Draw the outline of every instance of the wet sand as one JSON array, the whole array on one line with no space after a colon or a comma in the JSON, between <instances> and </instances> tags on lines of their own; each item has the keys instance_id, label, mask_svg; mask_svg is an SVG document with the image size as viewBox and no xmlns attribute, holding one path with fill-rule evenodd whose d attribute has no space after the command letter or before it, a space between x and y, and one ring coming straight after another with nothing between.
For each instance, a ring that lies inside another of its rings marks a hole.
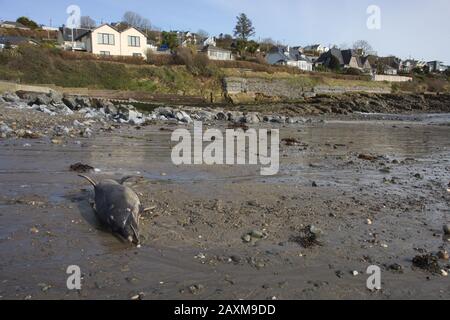
<instances>
[{"instance_id":1,"label":"wet sand","mask_svg":"<svg viewBox=\"0 0 450 320\"><path fill-rule=\"evenodd\" d=\"M170 159L170 131L160 131L161 127L172 130L176 127L158 124L137 129L125 125L111 132L98 132L90 138L68 138L63 145L52 144L48 139L0 139L0 295L2 299L129 299L138 294L144 299L450 299L450 279L412 268L412 258L422 252L434 253L441 249L450 249L450 242L443 236L442 225L450 222L450 194L447 190L450 179L450 115L422 117L397 117L391 121L367 116L367 120L329 119L323 123L279 126L281 138L297 138L302 146L280 146L281 169L278 175L271 177L259 176L259 166L174 166ZM140 196L145 207L155 207L143 216L143 247L137 250L99 229L90 204L93 195L91 187L68 168L75 162L85 163L101 170L93 175L97 178L121 178L127 175L137 176L128 183ZM318 247L304 248L293 240L309 224L324 230ZM66 267L79 264L83 275L81 292L66 289ZM382 268L382 290L373 292L366 288L366 268L376 264ZM266 238L246 243L241 238L253 230L265 232ZM376 162L359 159L359 153L381 156ZM403 271L397 272L390 269L393 264L402 265ZM449 268L449 262L441 261L443 268Z\"/></svg>"}]
</instances>

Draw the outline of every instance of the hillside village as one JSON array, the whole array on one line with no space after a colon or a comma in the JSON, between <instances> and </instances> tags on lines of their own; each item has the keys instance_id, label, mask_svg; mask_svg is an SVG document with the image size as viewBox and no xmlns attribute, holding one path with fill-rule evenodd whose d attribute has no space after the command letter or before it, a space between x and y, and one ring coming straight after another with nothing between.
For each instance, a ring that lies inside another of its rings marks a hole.
<instances>
[{"instance_id":1,"label":"hillside village","mask_svg":"<svg viewBox=\"0 0 450 320\"><path fill-rule=\"evenodd\" d=\"M94 21L87 19L82 27L73 29L62 26L57 28L38 24L25 17L21 17L14 21L0 21L0 50L12 49L24 44L57 48L61 50L92 54L101 57L131 57L146 60L150 63L155 60L164 60L164 56L172 56L184 48L188 48L195 54L206 56L208 60L223 61L250 61L266 65L290 67L306 72L332 72L353 75L368 75L374 81L405 82L411 81L414 74L439 74L448 73L449 68L440 61L423 61L412 59L403 60L395 56L381 57L377 55L366 41L358 41L351 49L334 46L330 47L320 44L301 46L292 46L281 45L270 39L258 41L249 40L254 33L251 21L243 14L237 18L250 25L246 35L235 31L235 35L223 34L211 37L207 32L173 31L165 31L155 30L148 26L131 21L126 21L127 14L139 22L147 21L137 14L129 12L124 15L124 21L113 23L104 23L97 26Z\"/></svg>"}]
</instances>

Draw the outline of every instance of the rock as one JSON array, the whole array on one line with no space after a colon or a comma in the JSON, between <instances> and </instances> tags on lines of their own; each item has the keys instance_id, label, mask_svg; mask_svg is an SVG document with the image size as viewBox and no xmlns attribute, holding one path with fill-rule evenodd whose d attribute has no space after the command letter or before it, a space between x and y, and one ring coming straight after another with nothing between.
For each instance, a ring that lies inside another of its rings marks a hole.
<instances>
[{"instance_id":1,"label":"rock","mask_svg":"<svg viewBox=\"0 0 450 320\"><path fill-rule=\"evenodd\" d=\"M366 221L367 225L372 225L373 223L371 219L367 219Z\"/></svg>"},{"instance_id":2,"label":"rock","mask_svg":"<svg viewBox=\"0 0 450 320\"><path fill-rule=\"evenodd\" d=\"M242 239L245 243L248 243L252 241L252 236L251 238L250 234L247 234L243 236Z\"/></svg>"},{"instance_id":3,"label":"rock","mask_svg":"<svg viewBox=\"0 0 450 320\"><path fill-rule=\"evenodd\" d=\"M31 103L38 105L50 105L53 101L50 95L51 94L39 94L41 95L37 95L35 100Z\"/></svg>"},{"instance_id":4,"label":"rock","mask_svg":"<svg viewBox=\"0 0 450 320\"><path fill-rule=\"evenodd\" d=\"M87 97L76 97L75 100L76 104L80 107L78 108L90 108L92 107L90 99Z\"/></svg>"},{"instance_id":5,"label":"rock","mask_svg":"<svg viewBox=\"0 0 450 320\"><path fill-rule=\"evenodd\" d=\"M69 109L74 110L78 110L79 108L77 103L73 97L66 96L62 98L62 101Z\"/></svg>"},{"instance_id":6,"label":"rock","mask_svg":"<svg viewBox=\"0 0 450 320\"><path fill-rule=\"evenodd\" d=\"M403 271L403 266L400 265L396 263L391 265L387 268L390 270L396 272L402 273Z\"/></svg>"},{"instance_id":7,"label":"rock","mask_svg":"<svg viewBox=\"0 0 450 320\"><path fill-rule=\"evenodd\" d=\"M51 142L53 144L62 144L62 141L58 139L52 139Z\"/></svg>"},{"instance_id":8,"label":"rock","mask_svg":"<svg viewBox=\"0 0 450 320\"><path fill-rule=\"evenodd\" d=\"M80 135L85 138L90 138L92 135L92 130L89 128L84 128L80 131Z\"/></svg>"},{"instance_id":9,"label":"rock","mask_svg":"<svg viewBox=\"0 0 450 320\"><path fill-rule=\"evenodd\" d=\"M215 120L222 121L226 121L228 120L228 116L223 112L218 112L215 117L217 119Z\"/></svg>"},{"instance_id":10,"label":"rock","mask_svg":"<svg viewBox=\"0 0 450 320\"><path fill-rule=\"evenodd\" d=\"M316 236L317 237L319 237L323 235L323 231L322 230L318 228L313 225L312 224L309 228L310 232Z\"/></svg>"},{"instance_id":11,"label":"rock","mask_svg":"<svg viewBox=\"0 0 450 320\"><path fill-rule=\"evenodd\" d=\"M75 172L82 173L86 173L91 171L95 169L92 166L85 164L79 162L79 163L72 164L70 167L70 170Z\"/></svg>"},{"instance_id":12,"label":"rock","mask_svg":"<svg viewBox=\"0 0 450 320\"><path fill-rule=\"evenodd\" d=\"M345 273L339 270L335 272L336 276L339 278L343 278L345 274Z\"/></svg>"},{"instance_id":13,"label":"rock","mask_svg":"<svg viewBox=\"0 0 450 320\"><path fill-rule=\"evenodd\" d=\"M261 231L257 230L252 230L254 231L251 231L249 235L253 238L258 239L262 239L266 237L265 233Z\"/></svg>"},{"instance_id":14,"label":"rock","mask_svg":"<svg viewBox=\"0 0 450 320\"><path fill-rule=\"evenodd\" d=\"M352 273L353 277L354 275L355 277L359 275L359 272L357 271L353 271Z\"/></svg>"},{"instance_id":15,"label":"rock","mask_svg":"<svg viewBox=\"0 0 450 320\"><path fill-rule=\"evenodd\" d=\"M19 102L21 100L19 96L15 93L7 92L3 94L3 100L7 102L13 102L11 103Z\"/></svg>"},{"instance_id":16,"label":"rock","mask_svg":"<svg viewBox=\"0 0 450 320\"><path fill-rule=\"evenodd\" d=\"M108 103L104 108L106 114L115 115L118 113L118 110L116 106L112 103Z\"/></svg>"},{"instance_id":17,"label":"rock","mask_svg":"<svg viewBox=\"0 0 450 320\"><path fill-rule=\"evenodd\" d=\"M198 120L203 121L211 121L215 119L215 115L211 112L204 110L199 110L201 111L197 111L196 113Z\"/></svg>"},{"instance_id":18,"label":"rock","mask_svg":"<svg viewBox=\"0 0 450 320\"><path fill-rule=\"evenodd\" d=\"M74 113L71 109L64 104L62 103L55 105L56 111L57 113L61 115L73 115Z\"/></svg>"},{"instance_id":19,"label":"rock","mask_svg":"<svg viewBox=\"0 0 450 320\"><path fill-rule=\"evenodd\" d=\"M48 97L52 100L50 101L56 104L60 104L64 102L62 102L63 97L64 96L60 93L54 90L50 90Z\"/></svg>"},{"instance_id":20,"label":"rock","mask_svg":"<svg viewBox=\"0 0 450 320\"><path fill-rule=\"evenodd\" d=\"M441 269L439 265L437 257L433 255L429 254L424 254L426 255L419 255L415 257L414 258L412 262L413 262L413 266L432 273L439 273Z\"/></svg>"},{"instance_id":21,"label":"rock","mask_svg":"<svg viewBox=\"0 0 450 320\"><path fill-rule=\"evenodd\" d=\"M447 261L450 259L449 253L445 250L440 250L442 251L439 251L437 255L439 259Z\"/></svg>"},{"instance_id":22,"label":"rock","mask_svg":"<svg viewBox=\"0 0 450 320\"><path fill-rule=\"evenodd\" d=\"M285 117L281 116L277 116L279 115L271 117L270 122L275 123L276 123L280 124L285 123L286 119Z\"/></svg>"},{"instance_id":23,"label":"rock","mask_svg":"<svg viewBox=\"0 0 450 320\"><path fill-rule=\"evenodd\" d=\"M5 124L1 124L0 127L0 133L1 137L4 137L5 138L11 134L13 130L7 125Z\"/></svg>"},{"instance_id":24,"label":"rock","mask_svg":"<svg viewBox=\"0 0 450 320\"><path fill-rule=\"evenodd\" d=\"M154 110L154 114L158 116L159 117L164 116L166 120L170 118L175 118L174 113L172 109L168 107L160 107Z\"/></svg>"},{"instance_id":25,"label":"rock","mask_svg":"<svg viewBox=\"0 0 450 320\"><path fill-rule=\"evenodd\" d=\"M61 125L58 125L54 127L53 130L56 136L64 136L69 134L70 133L70 129L66 127Z\"/></svg>"},{"instance_id":26,"label":"rock","mask_svg":"<svg viewBox=\"0 0 450 320\"><path fill-rule=\"evenodd\" d=\"M228 112L228 121L237 123L238 122L242 119L243 119L243 113L234 111L232 112Z\"/></svg>"},{"instance_id":27,"label":"rock","mask_svg":"<svg viewBox=\"0 0 450 320\"><path fill-rule=\"evenodd\" d=\"M7 102L3 99L4 98L0 96L0 103L2 103Z\"/></svg>"},{"instance_id":28,"label":"rock","mask_svg":"<svg viewBox=\"0 0 450 320\"><path fill-rule=\"evenodd\" d=\"M441 271L441 275L444 277L447 277L448 276L448 272L447 271L442 269Z\"/></svg>"},{"instance_id":29,"label":"rock","mask_svg":"<svg viewBox=\"0 0 450 320\"><path fill-rule=\"evenodd\" d=\"M359 154L358 157L359 159L369 161L373 161L379 158L379 157L374 156L370 155L363 154Z\"/></svg>"},{"instance_id":30,"label":"rock","mask_svg":"<svg viewBox=\"0 0 450 320\"><path fill-rule=\"evenodd\" d=\"M261 120L259 114L255 112L254 112L247 114L245 117L245 123L253 124L257 124L261 122Z\"/></svg>"},{"instance_id":31,"label":"rock","mask_svg":"<svg viewBox=\"0 0 450 320\"><path fill-rule=\"evenodd\" d=\"M447 224L443 226L443 230L445 235L450 235L450 224Z\"/></svg>"},{"instance_id":32,"label":"rock","mask_svg":"<svg viewBox=\"0 0 450 320\"><path fill-rule=\"evenodd\" d=\"M178 111L175 115L176 119L181 122L186 123L192 123L193 121L192 119L186 112L182 111Z\"/></svg>"},{"instance_id":33,"label":"rock","mask_svg":"<svg viewBox=\"0 0 450 320\"><path fill-rule=\"evenodd\" d=\"M31 108L37 111L45 113L51 115L56 115L56 112L50 110L47 106L48 105L38 105L34 104Z\"/></svg>"},{"instance_id":34,"label":"rock","mask_svg":"<svg viewBox=\"0 0 450 320\"><path fill-rule=\"evenodd\" d=\"M188 288L190 293L194 295L198 295L199 294L204 290L204 286L200 284L195 284L197 285L192 285Z\"/></svg>"}]
</instances>

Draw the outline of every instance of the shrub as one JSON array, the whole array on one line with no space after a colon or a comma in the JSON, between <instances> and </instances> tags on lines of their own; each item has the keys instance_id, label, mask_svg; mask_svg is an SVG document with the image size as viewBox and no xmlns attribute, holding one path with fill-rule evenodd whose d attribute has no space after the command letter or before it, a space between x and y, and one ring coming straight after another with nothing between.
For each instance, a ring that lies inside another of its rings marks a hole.
<instances>
[{"instance_id":1,"label":"shrub","mask_svg":"<svg viewBox=\"0 0 450 320\"><path fill-rule=\"evenodd\" d=\"M149 50L147 53L147 63L153 65L158 66L171 65L175 64L174 56L171 54L159 54Z\"/></svg>"},{"instance_id":2,"label":"shrub","mask_svg":"<svg viewBox=\"0 0 450 320\"><path fill-rule=\"evenodd\" d=\"M361 75L362 73L362 71L358 69L354 68L348 68L346 69L345 70L345 74L350 75Z\"/></svg>"}]
</instances>

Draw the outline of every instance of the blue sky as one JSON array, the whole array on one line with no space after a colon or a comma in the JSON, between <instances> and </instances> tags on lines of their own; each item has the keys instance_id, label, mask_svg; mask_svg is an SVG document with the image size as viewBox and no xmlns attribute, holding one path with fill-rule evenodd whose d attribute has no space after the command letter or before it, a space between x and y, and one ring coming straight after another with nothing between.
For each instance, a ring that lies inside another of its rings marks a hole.
<instances>
[{"instance_id":1,"label":"blue sky","mask_svg":"<svg viewBox=\"0 0 450 320\"><path fill-rule=\"evenodd\" d=\"M355 41L361 39L368 40L381 55L394 54L403 58L411 56L420 59L431 60L438 59L450 65L450 1L444 0L316 0L98 0L27 0L0 0L0 19L11 20L21 15L26 15L43 24L48 24L51 18L54 26L65 23L67 5L74 4L80 6L83 15L89 15L99 23L104 22L119 21L125 11L134 11L151 20L152 24L164 30L169 29L188 30L195 31L203 29L214 35L221 33L232 33L235 22L235 16L243 11L252 19L257 32L256 38L272 38L289 45L306 45L316 43L341 45L346 43L350 46ZM370 30L366 27L367 15L366 10L369 5L378 5L381 10L381 30Z\"/></svg>"}]
</instances>

